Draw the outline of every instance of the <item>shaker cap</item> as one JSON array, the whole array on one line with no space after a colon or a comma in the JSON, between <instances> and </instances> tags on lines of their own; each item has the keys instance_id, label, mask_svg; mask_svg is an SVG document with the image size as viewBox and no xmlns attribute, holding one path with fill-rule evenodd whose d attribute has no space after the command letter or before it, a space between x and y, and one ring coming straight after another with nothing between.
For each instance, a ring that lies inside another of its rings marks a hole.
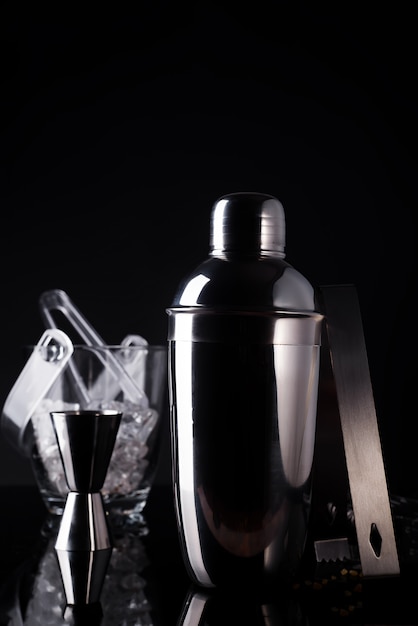
<instances>
[{"instance_id":1,"label":"shaker cap","mask_svg":"<svg viewBox=\"0 0 418 626\"><path fill-rule=\"evenodd\" d=\"M254 192L238 192L223 196L216 201L212 210L210 226L210 252L211 256L223 255L229 253L237 253L246 255L265 254L285 258L285 216L282 204L273 196L266 194Z\"/></svg>"}]
</instances>

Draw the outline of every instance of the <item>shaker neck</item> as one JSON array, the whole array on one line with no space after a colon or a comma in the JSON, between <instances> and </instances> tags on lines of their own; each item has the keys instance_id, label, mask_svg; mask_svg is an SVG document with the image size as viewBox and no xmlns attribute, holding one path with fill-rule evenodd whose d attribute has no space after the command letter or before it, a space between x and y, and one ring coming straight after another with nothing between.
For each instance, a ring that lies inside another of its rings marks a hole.
<instances>
[{"instance_id":1,"label":"shaker neck","mask_svg":"<svg viewBox=\"0 0 418 626\"><path fill-rule=\"evenodd\" d=\"M211 249L209 253L209 257L226 261L241 261L246 262L264 260L285 259L285 253L280 253L273 251L258 249L251 250L245 249Z\"/></svg>"}]
</instances>

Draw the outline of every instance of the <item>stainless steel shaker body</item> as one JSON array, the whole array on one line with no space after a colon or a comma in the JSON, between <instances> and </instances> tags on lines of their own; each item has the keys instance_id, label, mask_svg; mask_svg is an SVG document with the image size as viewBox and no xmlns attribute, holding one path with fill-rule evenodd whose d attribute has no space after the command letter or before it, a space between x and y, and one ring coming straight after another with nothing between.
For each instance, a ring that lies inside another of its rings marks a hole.
<instances>
[{"instance_id":1,"label":"stainless steel shaker body","mask_svg":"<svg viewBox=\"0 0 418 626\"><path fill-rule=\"evenodd\" d=\"M305 278L284 260L284 217L282 204L273 197L252 192L227 195L216 202L211 213L210 256L181 283L168 314L169 378L173 476L176 512L184 559L192 580L205 587L239 584L264 585L279 579L291 579L298 569L305 543L310 502L312 465L314 450L322 316L314 308L314 289Z\"/></svg>"}]
</instances>

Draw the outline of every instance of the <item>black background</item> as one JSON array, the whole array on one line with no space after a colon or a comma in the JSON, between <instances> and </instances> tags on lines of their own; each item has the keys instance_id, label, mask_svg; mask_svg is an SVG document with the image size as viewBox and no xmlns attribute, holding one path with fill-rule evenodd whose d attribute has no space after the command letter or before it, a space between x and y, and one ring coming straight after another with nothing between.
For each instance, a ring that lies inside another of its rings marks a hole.
<instances>
[{"instance_id":1,"label":"black background","mask_svg":"<svg viewBox=\"0 0 418 626\"><path fill-rule=\"evenodd\" d=\"M65 4L56 15L16 3L2 3L0 20L1 67L0 186L1 226L1 298L2 322L0 400L3 404L22 367L21 347L36 343L44 330L38 308L38 296L46 289L63 288L108 343L118 342L128 333L140 333L151 343L166 343L166 312L180 279L207 256L210 208L219 196L234 191L261 191L277 196L285 206L287 229L287 259L315 285L355 283L359 294L373 386L390 486L397 493L412 494L418 490L418 460L413 436L416 413L416 285L417 127L415 19L409 4L358 3L260 2L256 4L213 2L142 2L136 10L75 11ZM0 483L32 482L30 466L4 442L0 441ZM159 481L169 482L167 440Z\"/></svg>"}]
</instances>

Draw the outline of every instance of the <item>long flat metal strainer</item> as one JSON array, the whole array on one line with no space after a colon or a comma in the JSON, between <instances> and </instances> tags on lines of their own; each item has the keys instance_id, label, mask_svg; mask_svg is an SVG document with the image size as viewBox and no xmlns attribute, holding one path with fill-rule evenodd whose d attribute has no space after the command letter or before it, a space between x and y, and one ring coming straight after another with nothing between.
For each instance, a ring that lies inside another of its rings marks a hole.
<instances>
[{"instance_id":1,"label":"long flat metal strainer","mask_svg":"<svg viewBox=\"0 0 418 626\"><path fill-rule=\"evenodd\" d=\"M333 375L335 383L345 456L359 552L363 575L369 577L394 576L399 574L400 570L382 452L369 369L359 304L355 287L351 285L320 286L320 297L324 312Z\"/></svg>"}]
</instances>

